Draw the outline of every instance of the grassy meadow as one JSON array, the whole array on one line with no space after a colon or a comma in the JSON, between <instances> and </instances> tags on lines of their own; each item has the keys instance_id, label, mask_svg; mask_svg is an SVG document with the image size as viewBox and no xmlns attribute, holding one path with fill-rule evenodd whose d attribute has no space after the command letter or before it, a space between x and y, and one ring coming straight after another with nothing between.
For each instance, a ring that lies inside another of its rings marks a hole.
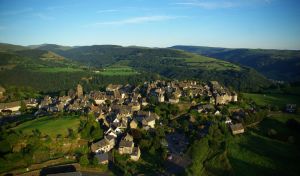
<instances>
[{"instance_id":1,"label":"grassy meadow","mask_svg":"<svg viewBox=\"0 0 300 176\"><path fill-rule=\"evenodd\" d=\"M14 129L18 131L22 131L24 133L31 133L33 129L38 129L42 134L49 135L52 137L56 137L56 135L60 134L64 136L66 136L69 128L73 129L75 132L78 128L78 124L79 126L80 121L78 116L74 116L54 117L50 117L46 116L48 117L43 117L33 120L23 123L16 127Z\"/></svg>"},{"instance_id":2,"label":"grassy meadow","mask_svg":"<svg viewBox=\"0 0 300 176\"><path fill-rule=\"evenodd\" d=\"M275 105L281 108L282 108L287 104L296 104L300 105L300 96L296 95L282 94L263 94L247 93L243 93L244 98L252 99L254 101L259 105L263 106L268 105Z\"/></svg>"},{"instance_id":3,"label":"grassy meadow","mask_svg":"<svg viewBox=\"0 0 300 176\"><path fill-rule=\"evenodd\" d=\"M294 114L277 113L272 115L269 117L264 119L258 126L251 128L247 128L245 133L241 135L230 137L227 149L228 151L228 156L230 163L235 175L243 175L250 176L259 174L262 175L298 175L300 172L298 165L300 161L300 153L298 149L299 145L298 143L300 136L297 132L290 129L285 124L287 120L292 118L300 121L300 117ZM277 134L273 136L269 136L267 132L271 129L275 130ZM291 135L295 139L296 143L289 142L288 139Z\"/></svg>"},{"instance_id":4,"label":"grassy meadow","mask_svg":"<svg viewBox=\"0 0 300 176\"><path fill-rule=\"evenodd\" d=\"M225 70L229 70L227 69L239 71L241 69L239 66L232 64L231 63L219 60L207 57L198 55L192 55L192 57L188 58L185 59L185 62L190 66L194 67L198 67L202 68L206 70L216 70L220 71Z\"/></svg>"},{"instance_id":5,"label":"grassy meadow","mask_svg":"<svg viewBox=\"0 0 300 176\"><path fill-rule=\"evenodd\" d=\"M117 65L115 66L110 66L105 68L99 72L99 74L107 76L128 76L137 74L139 73L132 68L128 66L125 66Z\"/></svg>"},{"instance_id":6,"label":"grassy meadow","mask_svg":"<svg viewBox=\"0 0 300 176\"><path fill-rule=\"evenodd\" d=\"M40 68L34 69L34 71L41 72L51 73L66 72L77 72L84 71L80 68L64 67L38 67Z\"/></svg>"}]
</instances>

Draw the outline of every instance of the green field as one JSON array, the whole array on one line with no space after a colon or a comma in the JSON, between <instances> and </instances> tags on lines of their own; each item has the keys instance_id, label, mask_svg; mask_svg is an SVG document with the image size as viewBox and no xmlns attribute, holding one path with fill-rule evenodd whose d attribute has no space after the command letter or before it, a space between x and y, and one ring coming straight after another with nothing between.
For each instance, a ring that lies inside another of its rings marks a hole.
<instances>
[{"instance_id":1,"label":"green field","mask_svg":"<svg viewBox=\"0 0 300 176\"><path fill-rule=\"evenodd\" d=\"M254 101L259 105L263 105L261 106L268 105L274 105L278 106L282 108L283 107L287 104L295 104L300 105L300 96L296 95L275 94L262 94L246 93L241 94L246 98L252 99Z\"/></svg>"},{"instance_id":2,"label":"green field","mask_svg":"<svg viewBox=\"0 0 300 176\"><path fill-rule=\"evenodd\" d=\"M117 66L113 66L107 67L100 71L99 74L107 76L121 76L119 75L123 76L123 75L125 76L138 74L139 73L132 68L127 66L115 65Z\"/></svg>"},{"instance_id":3,"label":"green field","mask_svg":"<svg viewBox=\"0 0 300 176\"><path fill-rule=\"evenodd\" d=\"M78 116L66 116L62 117L58 117L60 118L54 117L44 117L33 120L23 123L13 129L18 130L22 130L23 133L31 133L33 129L38 129L42 134L49 135L55 138L57 134L60 134L64 136L67 135L68 129L71 128L75 130L73 131L77 131L80 121Z\"/></svg>"},{"instance_id":4,"label":"green field","mask_svg":"<svg viewBox=\"0 0 300 176\"><path fill-rule=\"evenodd\" d=\"M229 69L239 71L240 69L241 68L236 65L232 64L228 62L223 61L211 58L203 56L195 55L191 55L193 56L189 58L185 58L185 62L188 63L189 66L196 67L200 67L207 70L219 70L217 71L227 70Z\"/></svg>"},{"instance_id":5,"label":"green field","mask_svg":"<svg viewBox=\"0 0 300 176\"><path fill-rule=\"evenodd\" d=\"M34 69L34 71L39 72L55 73L62 72L78 72L83 71L83 70L79 68L63 67L39 67L41 68Z\"/></svg>"},{"instance_id":6,"label":"green field","mask_svg":"<svg viewBox=\"0 0 300 176\"><path fill-rule=\"evenodd\" d=\"M285 123L288 119L293 118L299 120L299 116L287 114L279 113L263 120L257 127L253 128L247 128L245 133L241 135L232 137L229 141L228 150L228 156L233 170L235 175L244 175L248 176L257 175L298 175L300 172L299 164L300 162L300 153L298 149L299 144L292 143L288 142L288 137L293 136L297 142L300 138L298 133L286 127ZM277 135L273 137L269 137L267 132L272 128L277 131Z\"/></svg>"}]
</instances>

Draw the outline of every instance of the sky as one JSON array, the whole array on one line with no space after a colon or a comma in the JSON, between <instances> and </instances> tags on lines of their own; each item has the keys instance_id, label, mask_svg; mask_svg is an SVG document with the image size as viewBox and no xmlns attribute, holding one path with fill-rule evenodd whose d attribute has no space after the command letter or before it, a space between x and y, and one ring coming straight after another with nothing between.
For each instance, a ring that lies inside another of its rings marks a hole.
<instances>
[{"instance_id":1,"label":"sky","mask_svg":"<svg viewBox=\"0 0 300 176\"><path fill-rule=\"evenodd\" d=\"M22 45L32 45L48 43L72 46L102 44L113 44L125 46L169 47L175 45L190 45L235 48L293 49L300 49L300 0L294 0L46 0L0 0L0 42Z\"/></svg>"}]
</instances>

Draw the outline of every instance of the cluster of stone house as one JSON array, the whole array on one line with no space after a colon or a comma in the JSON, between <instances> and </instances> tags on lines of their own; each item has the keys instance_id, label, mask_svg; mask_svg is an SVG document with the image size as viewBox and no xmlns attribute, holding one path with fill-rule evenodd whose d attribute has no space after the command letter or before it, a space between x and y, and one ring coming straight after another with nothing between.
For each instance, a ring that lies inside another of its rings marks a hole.
<instances>
[{"instance_id":1,"label":"cluster of stone house","mask_svg":"<svg viewBox=\"0 0 300 176\"><path fill-rule=\"evenodd\" d=\"M152 97L158 102L164 102L174 104L179 103L181 96L199 97L204 95L209 97L211 103L218 105L237 101L237 95L235 92L231 92L224 88L216 81L212 81L208 84L204 84L194 81L161 81L159 80L151 82L146 82L140 86L124 85L126 86L111 84L107 86L106 91L102 92L98 91L93 91L88 94L84 94L82 86L78 85L75 91L70 90L66 96L56 97L45 96L42 100L39 101L38 108L36 115L48 113L65 111L66 112L86 112L93 111L98 113L99 116L104 115L113 110L118 110L120 115L125 115L140 110L142 106L146 106ZM0 104L0 111L6 110L10 110L14 112L19 110L20 100L19 102L3 103ZM35 106L38 101L36 100L29 100L36 103L29 103L31 107ZM1 87L1 97L6 90ZM121 105L120 107L113 109L114 105ZM108 104L112 104L112 106L108 106Z\"/></svg>"},{"instance_id":2,"label":"cluster of stone house","mask_svg":"<svg viewBox=\"0 0 300 176\"><path fill-rule=\"evenodd\" d=\"M19 115L22 113L19 111L21 107L22 101L13 101L15 102L4 103L0 103L0 111L2 115ZM38 103L39 102L35 99L26 99L28 100L24 100L23 102L26 107L26 108L30 109L31 108L37 107Z\"/></svg>"},{"instance_id":3,"label":"cluster of stone house","mask_svg":"<svg viewBox=\"0 0 300 176\"><path fill-rule=\"evenodd\" d=\"M212 81L208 84L201 83L196 81L165 81L158 80L150 82L145 82L141 85L137 86L129 85L121 85L109 84L104 91L92 91L85 95L82 86L78 84L75 91L70 90L67 95L63 96L55 97L46 96L37 103L36 99L31 105L38 108L34 115L42 115L51 113L62 112L93 113L97 120L102 122L106 127L104 138L92 144L90 149L94 152L101 163L106 163L108 158L108 152L117 147L120 154L128 154L132 160L137 161L140 156L140 148L134 144L132 136L127 133L128 129L140 128L146 130L153 129L160 117L155 113L148 111L142 111L143 107L153 101L162 103L163 102L173 104L179 103L181 97L200 97L204 96L208 97L210 103L217 105L237 101L237 94L226 89L219 85L217 81ZM208 104L198 106L198 112L203 112L208 111L214 105ZM19 106L10 107L6 105L0 104L0 110L9 108L13 111L19 110Z\"/></svg>"},{"instance_id":4,"label":"cluster of stone house","mask_svg":"<svg viewBox=\"0 0 300 176\"><path fill-rule=\"evenodd\" d=\"M237 102L238 97L236 92L232 91L232 92L227 89L223 87L216 81L210 81L210 86L212 94L214 98L216 106L217 105L230 103L228 102Z\"/></svg>"}]
</instances>

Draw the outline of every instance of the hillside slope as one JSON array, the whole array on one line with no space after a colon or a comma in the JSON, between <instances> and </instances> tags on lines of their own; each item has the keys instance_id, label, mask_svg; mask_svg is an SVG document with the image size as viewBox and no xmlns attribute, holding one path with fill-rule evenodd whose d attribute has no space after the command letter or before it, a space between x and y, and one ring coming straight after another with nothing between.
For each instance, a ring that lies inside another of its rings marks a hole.
<instances>
[{"instance_id":1,"label":"hillside slope","mask_svg":"<svg viewBox=\"0 0 300 176\"><path fill-rule=\"evenodd\" d=\"M156 75L161 76L167 79L195 79L205 81L216 80L227 86L237 90L250 91L257 91L270 85L269 81L264 77L254 70L249 68L240 66L224 61L173 49L157 48L125 47L113 45L100 45L76 47L68 48L57 45L42 45L49 51L37 49L26 50L11 52L2 52L0 56L1 67L0 76L1 79L0 84L17 84L28 85L48 90L49 84L58 89L60 87L66 88L71 86L85 77L93 77L92 85L96 86L104 83L103 81L115 82L118 80L126 81L125 77L132 79L136 82L138 80L144 80ZM109 73L107 70L120 72L119 74ZM41 81L42 79L44 87L35 82ZM105 69L108 74L101 74Z\"/></svg>"},{"instance_id":2,"label":"hillside slope","mask_svg":"<svg viewBox=\"0 0 300 176\"><path fill-rule=\"evenodd\" d=\"M142 72L157 73L167 78L178 79L197 79L205 81L208 80L217 80L228 86L230 86L240 90L256 90L269 85L269 82L261 75L254 70L248 68L235 65L228 62L215 59L172 49L160 48L123 47L114 45L95 45L93 46L88 46L78 47L66 50L57 51L60 55L83 63L89 66L94 66L103 68L112 65L116 64L125 66L129 66L137 70Z\"/></svg>"},{"instance_id":3,"label":"hillside slope","mask_svg":"<svg viewBox=\"0 0 300 176\"><path fill-rule=\"evenodd\" d=\"M234 63L243 65L248 66L254 69L271 79L277 80L292 81L300 81L300 51L286 50L276 50L254 49L238 49L216 48L212 47L192 46L173 46L172 49L178 49L211 57L227 61Z\"/></svg>"},{"instance_id":4,"label":"hillside slope","mask_svg":"<svg viewBox=\"0 0 300 176\"><path fill-rule=\"evenodd\" d=\"M23 46L10 44L4 43L0 43L0 52L10 52L24 50L29 48Z\"/></svg>"}]
</instances>

